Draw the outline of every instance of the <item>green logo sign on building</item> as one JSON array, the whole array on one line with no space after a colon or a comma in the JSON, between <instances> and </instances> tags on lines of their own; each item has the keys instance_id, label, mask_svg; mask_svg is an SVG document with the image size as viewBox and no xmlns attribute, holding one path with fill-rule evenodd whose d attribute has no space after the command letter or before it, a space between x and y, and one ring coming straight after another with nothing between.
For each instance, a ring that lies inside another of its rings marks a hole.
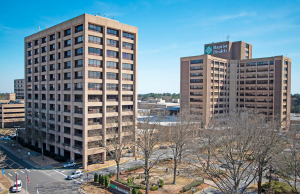
<instances>
[{"instance_id":1,"label":"green logo sign on building","mask_svg":"<svg viewBox=\"0 0 300 194\"><path fill-rule=\"evenodd\" d=\"M212 50L212 46L208 46L206 47L205 48L205 54L212 54L213 48Z\"/></svg>"}]
</instances>

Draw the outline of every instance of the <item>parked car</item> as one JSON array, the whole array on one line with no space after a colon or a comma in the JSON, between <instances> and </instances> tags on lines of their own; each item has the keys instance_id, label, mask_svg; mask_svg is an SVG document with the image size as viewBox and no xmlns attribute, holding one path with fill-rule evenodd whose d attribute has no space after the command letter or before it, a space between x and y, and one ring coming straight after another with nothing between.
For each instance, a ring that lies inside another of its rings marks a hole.
<instances>
[{"instance_id":1,"label":"parked car","mask_svg":"<svg viewBox=\"0 0 300 194\"><path fill-rule=\"evenodd\" d=\"M12 187L12 192L20 192L22 188L22 181L21 180L17 180L17 182L15 182L13 188ZM18 184L18 189L17 187Z\"/></svg>"},{"instance_id":2,"label":"parked car","mask_svg":"<svg viewBox=\"0 0 300 194\"><path fill-rule=\"evenodd\" d=\"M68 162L62 166L65 168L72 167L73 167L77 164L74 162Z\"/></svg>"},{"instance_id":3,"label":"parked car","mask_svg":"<svg viewBox=\"0 0 300 194\"><path fill-rule=\"evenodd\" d=\"M67 176L67 180L68 178L69 180L79 178L83 176L83 171L82 170L78 170L71 173L71 174Z\"/></svg>"},{"instance_id":4,"label":"parked car","mask_svg":"<svg viewBox=\"0 0 300 194\"><path fill-rule=\"evenodd\" d=\"M16 135L16 133L12 133L11 136L11 137L15 137Z\"/></svg>"},{"instance_id":5,"label":"parked car","mask_svg":"<svg viewBox=\"0 0 300 194\"><path fill-rule=\"evenodd\" d=\"M7 137L2 138L5 140L11 140L11 138Z\"/></svg>"}]
</instances>

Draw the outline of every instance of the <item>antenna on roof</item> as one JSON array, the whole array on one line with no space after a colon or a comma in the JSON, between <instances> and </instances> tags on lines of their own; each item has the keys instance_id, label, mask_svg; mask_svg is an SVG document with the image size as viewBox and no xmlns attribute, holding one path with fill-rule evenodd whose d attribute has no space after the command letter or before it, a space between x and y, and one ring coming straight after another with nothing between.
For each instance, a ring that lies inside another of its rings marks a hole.
<instances>
[{"instance_id":1,"label":"antenna on roof","mask_svg":"<svg viewBox=\"0 0 300 194\"><path fill-rule=\"evenodd\" d=\"M226 36L227 40L228 42L230 37L229 35L228 35Z\"/></svg>"}]
</instances>

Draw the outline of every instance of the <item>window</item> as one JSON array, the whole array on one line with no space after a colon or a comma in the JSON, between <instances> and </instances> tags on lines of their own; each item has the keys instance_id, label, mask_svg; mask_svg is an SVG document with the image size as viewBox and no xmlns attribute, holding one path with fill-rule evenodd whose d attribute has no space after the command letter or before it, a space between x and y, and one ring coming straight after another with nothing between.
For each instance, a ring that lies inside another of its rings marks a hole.
<instances>
[{"instance_id":1,"label":"window","mask_svg":"<svg viewBox=\"0 0 300 194\"><path fill-rule=\"evenodd\" d=\"M249 49L249 44L246 44L246 48Z\"/></svg>"},{"instance_id":2,"label":"window","mask_svg":"<svg viewBox=\"0 0 300 194\"><path fill-rule=\"evenodd\" d=\"M91 90L102 90L102 84L100 83L88 83L88 89Z\"/></svg>"},{"instance_id":3,"label":"window","mask_svg":"<svg viewBox=\"0 0 300 194\"><path fill-rule=\"evenodd\" d=\"M123 72L122 76L122 80L134 81L133 80L133 75L131 74L124 74Z\"/></svg>"},{"instance_id":4,"label":"window","mask_svg":"<svg viewBox=\"0 0 300 194\"><path fill-rule=\"evenodd\" d=\"M126 38L133 40L134 40L134 35L126 32L123 32L123 37Z\"/></svg>"},{"instance_id":5,"label":"window","mask_svg":"<svg viewBox=\"0 0 300 194\"><path fill-rule=\"evenodd\" d=\"M107 88L105 89L113 91L118 91L118 84L111 84L107 83Z\"/></svg>"},{"instance_id":6,"label":"window","mask_svg":"<svg viewBox=\"0 0 300 194\"><path fill-rule=\"evenodd\" d=\"M75 102L82 102L83 100L83 95L75 95Z\"/></svg>"},{"instance_id":7,"label":"window","mask_svg":"<svg viewBox=\"0 0 300 194\"><path fill-rule=\"evenodd\" d=\"M51 54L50 57L50 61L56 60L55 59L55 54Z\"/></svg>"},{"instance_id":8,"label":"window","mask_svg":"<svg viewBox=\"0 0 300 194\"><path fill-rule=\"evenodd\" d=\"M35 55L39 54L39 49L35 49Z\"/></svg>"},{"instance_id":9,"label":"window","mask_svg":"<svg viewBox=\"0 0 300 194\"><path fill-rule=\"evenodd\" d=\"M70 94L64 94L64 101L65 101L69 102L71 99L71 98ZM66 106L66 105L65 104L65 106Z\"/></svg>"},{"instance_id":10,"label":"window","mask_svg":"<svg viewBox=\"0 0 300 194\"><path fill-rule=\"evenodd\" d=\"M123 49L134 50L134 45L130 43L123 42L122 45Z\"/></svg>"},{"instance_id":11,"label":"window","mask_svg":"<svg viewBox=\"0 0 300 194\"><path fill-rule=\"evenodd\" d=\"M192 85L191 84L190 89L203 89L203 86L201 85Z\"/></svg>"},{"instance_id":12,"label":"window","mask_svg":"<svg viewBox=\"0 0 300 194\"><path fill-rule=\"evenodd\" d=\"M133 71L133 64L123 63L122 65L122 69L125 70L129 70Z\"/></svg>"},{"instance_id":13,"label":"window","mask_svg":"<svg viewBox=\"0 0 300 194\"><path fill-rule=\"evenodd\" d=\"M70 80L71 78L71 73L69 71L68 73L64 73L64 80Z\"/></svg>"},{"instance_id":14,"label":"window","mask_svg":"<svg viewBox=\"0 0 300 194\"><path fill-rule=\"evenodd\" d=\"M75 106L75 113L80 114L84 113L83 112L83 107L79 106Z\"/></svg>"},{"instance_id":15,"label":"window","mask_svg":"<svg viewBox=\"0 0 300 194\"><path fill-rule=\"evenodd\" d=\"M74 84L75 90L83 90L83 83L76 83Z\"/></svg>"},{"instance_id":16,"label":"window","mask_svg":"<svg viewBox=\"0 0 300 194\"><path fill-rule=\"evenodd\" d=\"M28 43L27 44L27 48L31 48L32 47L32 43L30 42ZM38 41L38 40L37 39L37 41Z\"/></svg>"},{"instance_id":17,"label":"window","mask_svg":"<svg viewBox=\"0 0 300 194\"><path fill-rule=\"evenodd\" d=\"M102 67L102 61L98 60L90 59L88 59L88 66L95 67Z\"/></svg>"},{"instance_id":18,"label":"window","mask_svg":"<svg viewBox=\"0 0 300 194\"><path fill-rule=\"evenodd\" d=\"M284 61L284 65L288 65L288 61Z\"/></svg>"},{"instance_id":19,"label":"window","mask_svg":"<svg viewBox=\"0 0 300 194\"><path fill-rule=\"evenodd\" d=\"M190 77L196 77L203 76L203 73L201 72L197 73L190 73Z\"/></svg>"},{"instance_id":20,"label":"window","mask_svg":"<svg viewBox=\"0 0 300 194\"><path fill-rule=\"evenodd\" d=\"M122 101L133 101L133 96L131 95L122 95Z\"/></svg>"},{"instance_id":21,"label":"window","mask_svg":"<svg viewBox=\"0 0 300 194\"><path fill-rule=\"evenodd\" d=\"M47 49L46 50L46 46L44 47L42 47L42 53L45 53Z\"/></svg>"},{"instance_id":22,"label":"window","mask_svg":"<svg viewBox=\"0 0 300 194\"><path fill-rule=\"evenodd\" d=\"M203 83L203 79L192 79L191 78L190 83Z\"/></svg>"},{"instance_id":23,"label":"window","mask_svg":"<svg viewBox=\"0 0 300 194\"><path fill-rule=\"evenodd\" d=\"M102 118L89 118L88 121L88 125L101 125L102 123Z\"/></svg>"},{"instance_id":24,"label":"window","mask_svg":"<svg viewBox=\"0 0 300 194\"><path fill-rule=\"evenodd\" d=\"M118 95L107 95L107 101L118 101Z\"/></svg>"},{"instance_id":25,"label":"window","mask_svg":"<svg viewBox=\"0 0 300 194\"><path fill-rule=\"evenodd\" d=\"M64 62L64 69L68 69L71 68L71 62L69 60L68 62Z\"/></svg>"},{"instance_id":26,"label":"window","mask_svg":"<svg viewBox=\"0 0 300 194\"><path fill-rule=\"evenodd\" d=\"M78 44L83 42L83 36L78 36L80 37L76 37L75 40L75 44Z\"/></svg>"},{"instance_id":27,"label":"window","mask_svg":"<svg viewBox=\"0 0 300 194\"><path fill-rule=\"evenodd\" d=\"M101 56L102 56L102 49L95 48L89 47L88 47L88 54L92 55Z\"/></svg>"},{"instance_id":28,"label":"window","mask_svg":"<svg viewBox=\"0 0 300 194\"><path fill-rule=\"evenodd\" d=\"M75 56L83 55L83 48L77 48L79 49L75 49Z\"/></svg>"},{"instance_id":29,"label":"window","mask_svg":"<svg viewBox=\"0 0 300 194\"><path fill-rule=\"evenodd\" d=\"M56 33L58 34L58 38L62 37L61 36L61 32Z\"/></svg>"},{"instance_id":30,"label":"window","mask_svg":"<svg viewBox=\"0 0 300 194\"><path fill-rule=\"evenodd\" d=\"M201 66L192 66L191 65L190 70L203 70L203 67Z\"/></svg>"},{"instance_id":31,"label":"window","mask_svg":"<svg viewBox=\"0 0 300 194\"><path fill-rule=\"evenodd\" d=\"M127 84L122 84L122 91L133 91L133 85Z\"/></svg>"},{"instance_id":32,"label":"window","mask_svg":"<svg viewBox=\"0 0 300 194\"><path fill-rule=\"evenodd\" d=\"M134 55L132 54L126 53L122 53L122 58L125 59L130 60L134 60Z\"/></svg>"},{"instance_id":33,"label":"window","mask_svg":"<svg viewBox=\"0 0 300 194\"><path fill-rule=\"evenodd\" d=\"M39 67L35 67L34 69L34 73L38 73L39 71Z\"/></svg>"},{"instance_id":34,"label":"window","mask_svg":"<svg viewBox=\"0 0 300 194\"><path fill-rule=\"evenodd\" d=\"M118 41L109 39L107 39L107 45L110 46L114 47L118 47Z\"/></svg>"},{"instance_id":35,"label":"window","mask_svg":"<svg viewBox=\"0 0 300 194\"><path fill-rule=\"evenodd\" d=\"M88 41L89 43L102 44L102 39L99 37L89 35L88 37Z\"/></svg>"},{"instance_id":36,"label":"window","mask_svg":"<svg viewBox=\"0 0 300 194\"><path fill-rule=\"evenodd\" d=\"M116 69L118 69L118 63L116 62L107 61L107 68Z\"/></svg>"},{"instance_id":37,"label":"window","mask_svg":"<svg viewBox=\"0 0 300 194\"><path fill-rule=\"evenodd\" d=\"M107 74L106 78L109 79L114 80L118 80L118 74L117 73L113 73L107 72Z\"/></svg>"},{"instance_id":38,"label":"window","mask_svg":"<svg viewBox=\"0 0 300 194\"><path fill-rule=\"evenodd\" d=\"M53 34L49 36L50 40L50 41L55 40L55 34Z\"/></svg>"},{"instance_id":39,"label":"window","mask_svg":"<svg viewBox=\"0 0 300 194\"><path fill-rule=\"evenodd\" d=\"M90 24L88 24L88 29L92 31L96 31L97 32L102 33L102 27L96 25Z\"/></svg>"},{"instance_id":40,"label":"window","mask_svg":"<svg viewBox=\"0 0 300 194\"><path fill-rule=\"evenodd\" d=\"M50 51L56 50L55 49L55 44L51 44L53 45L50 45Z\"/></svg>"},{"instance_id":41,"label":"window","mask_svg":"<svg viewBox=\"0 0 300 194\"><path fill-rule=\"evenodd\" d=\"M27 51L27 56L29 56L27 57L32 56L32 51Z\"/></svg>"},{"instance_id":42,"label":"window","mask_svg":"<svg viewBox=\"0 0 300 194\"><path fill-rule=\"evenodd\" d=\"M118 112L118 106L107 106L106 111L109 112Z\"/></svg>"},{"instance_id":43,"label":"window","mask_svg":"<svg viewBox=\"0 0 300 194\"><path fill-rule=\"evenodd\" d=\"M88 95L88 102L102 102L102 96L100 95ZM89 106L89 108L88 111L90 108Z\"/></svg>"},{"instance_id":44,"label":"window","mask_svg":"<svg viewBox=\"0 0 300 194\"><path fill-rule=\"evenodd\" d=\"M31 65L32 63L32 59L28 59L30 60L27 60L27 65Z\"/></svg>"},{"instance_id":45,"label":"window","mask_svg":"<svg viewBox=\"0 0 300 194\"><path fill-rule=\"evenodd\" d=\"M70 29L64 30L64 36L67 36L71 34L71 27Z\"/></svg>"},{"instance_id":46,"label":"window","mask_svg":"<svg viewBox=\"0 0 300 194\"><path fill-rule=\"evenodd\" d=\"M64 43L64 47L72 46L71 45L71 39L67 40L65 40Z\"/></svg>"},{"instance_id":47,"label":"window","mask_svg":"<svg viewBox=\"0 0 300 194\"><path fill-rule=\"evenodd\" d=\"M75 33L82 31L83 31L83 24L76 26L75 27Z\"/></svg>"},{"instance_id":48,"label":"window","mask_svg":"<svg viewBox=\"0 0 300 194\"><path fill-rule=\"evenodd\" d=\"M191 59L190 64L196 64L203 63L203 59L198 59L200 60L192 60Z\"/></svg>"},{"instance_id":49,"label":"window","mask_svg":"<svg viewBox=\"0 0 300 194\"><path fill-rule=\"evenodd\" d=\"M83 60L82 59L80 60L76 60L75 63L75 67L83 67Z\"/></svg>"},{"instance_id":50,"label":"window","mask_svg":"<svg viewBox=\"0 0 300 194\"><path fill-rule=\"evenodd\" d=\"M43 38L42 39L42 43L46 43L46 37L45 37Z\"/></svg>"},{"instance_id":51,"label":"window","mask_svg":"<svg viewBox=\"0 0 300 194\"><path fill-rule=\"evenodd\" d=\"M118 52L114 51L107 50L107 57L116 58L118 58Z\"/></svg>"},{"instance_id":52,"label":"window","mask_svg":"<svg viewBox=\"0 0 300 194\"><path fill-rule=\"evenodd\" d=\"M51 64L53 65L50 65L50 71L54 71L55 69L55 64Z\"/></svg>"},{"instance_id":53,"label":"window","mask_svg":"<svg viewBox=\"0 0 300 194\"><path fill-rule=\"evenodd\" d=\"M66 83L65 85L64 83L64 90L68 91L69 90L71 89L71 84L70 83Z\"/></svg>"},{"instance_id":54,"label":"window","mask_svg":"<svg viewBox=\"0 0 300 194\"><path fill-rule=\"evenodd\" d=\"M64 58L68 58L71 57L71 51L69 50L70 51L65 51L64 54Z\"/></svg>"},{"instance_id":55,"label":"window","mask_svg":"<svg viewBox=\"0 0 300 194\"><path fill-rule=\"evenodd\" d=\"M42 56L42 62L46 62L47 58L46 56Z\"/></svg>"},{"instance_id":56,"label":"window","mask_svg":"<svg viewBox=\"0 0 300 194\"><path fill-rule=\"evenodd\" d=\"M260 62L257 62L257 66L266 65L268 65L268 61L264 61Z\"/></svg>"},{"instance_id":57,"label":"window","mask_svg":"<svg viewBox=\"0 0 300 194\"><path fill-rule=\"evenodd\" d=\"M118 36L118 31L116 30L111 29L107 28L107 32L109 35Z\"/></svg>"},{"instance_id":58,"label":"window","mask_svg":"<svg viewBox=\"0 0 300 194\"><path fill-rule=\"evenodd\" d=\"M88 77L94 79L102 79L102 72L94 71L88 71Z\"/></svg>"},{"instance_id":59,"label":"window","mask_svg":"<svg viewBox=\"0 0 300 194\"><path fill-rule=\"evenodd\" d=\"M122 110L123 112L128 111L133 111L133 105L122 105Z\"/></svg>"}]
</instances>

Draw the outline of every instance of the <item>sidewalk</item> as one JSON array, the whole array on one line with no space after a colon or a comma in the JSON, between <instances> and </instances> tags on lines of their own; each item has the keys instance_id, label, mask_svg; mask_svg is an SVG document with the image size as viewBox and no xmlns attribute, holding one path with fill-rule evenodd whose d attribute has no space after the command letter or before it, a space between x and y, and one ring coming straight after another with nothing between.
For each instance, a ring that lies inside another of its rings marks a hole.
<instances>
[{"instance_id":1,"label":"sidewalk","mask_svg":"<svg viewBox=\"0 0 300 194\"><path fill-rule=\"evenodd\" d=\"M29 160L24 158L24 157L21 156L23 155L18 154L8 146L3 143L0 143L0 147L4 148L5 149L9 152L13 154L20 159L24 161L32 166L34 166L36 168L40 168L42 167Z\"/></svg>"}]
</instances>

